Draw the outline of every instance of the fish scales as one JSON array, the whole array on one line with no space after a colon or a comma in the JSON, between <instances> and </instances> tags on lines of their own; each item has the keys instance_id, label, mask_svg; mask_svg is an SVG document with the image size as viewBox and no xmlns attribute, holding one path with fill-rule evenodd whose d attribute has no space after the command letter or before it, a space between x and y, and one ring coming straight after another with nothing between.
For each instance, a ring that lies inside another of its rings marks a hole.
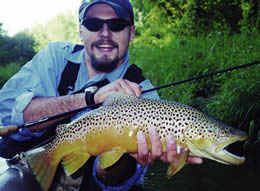
<instances>
[{"instance_id":1,"label":"fish scales","mask_svg":"<svg viewBox=\"0 0 260 191\"><path fill-rule=\"evenodd\" d=\"M184 144L183 134L186 125L190 124L190 121L196 118L196 110L189 107L177 103L173 105L172 102L164 101L159 102L155 105L153 104L153 100L137 99L135 105L131 102L118 102L108 107L103 107L103 108L91 113L91 115L80 118L76 120L70 125L75 128L70 128L65 131L61 134L61 143L65 139L72 143L74 140L79 139L84 140L90 132L94 131L98 131L101 136L103 131L107 127L113 126L114 130L117 135L123 135L126 128L130 127L134 129L137 128L147 134L150 127L157 129L159 135L162 140L170 134L173 134L177 140L180 144ZM56 143L60 145L60 142ZM186 116L189 115L190 117Z\"/></svg>"},{"instance_id":2,"label":"fish scales","mask_svg":"<svg viewBox=\"0 0 260 191\"><path fill-rule=\"evenodd\" d=\"M166 136L173 135L179 145L187 148L188 150L180 154L170 165L168 171L168 176L172 176L183 167L189 154L191 155L203 157L227 164L238 164L243 163L244 159L229 153L224 149L227 145L239 140L244 140L248 137L245 133L234 129L208 116L189 106L175 102L163 100L143 99L118 93L115 93L106 100L102 107L85 114L68 124L62 125L57 128L58 133L55 139L49 144L38 150L29 151L26 156L30 166L44 190L48 189L54 176L58 165L61 161L66 173L70 175L75 172L87 161L90 156L96 156L101 154L100 161L101 166L105 168L115 163L124 153L131 152L137 152L137 146L136 135L139 130L143 131L147 138L149 149L151 149L148 133L150 128L155 128L159 134L162 144L163 151L166 151L165 142ZM41 177L47 173L51 174L49 179ZM41 169L40 165L47 169Z\"/></svg>"}]
</instances>

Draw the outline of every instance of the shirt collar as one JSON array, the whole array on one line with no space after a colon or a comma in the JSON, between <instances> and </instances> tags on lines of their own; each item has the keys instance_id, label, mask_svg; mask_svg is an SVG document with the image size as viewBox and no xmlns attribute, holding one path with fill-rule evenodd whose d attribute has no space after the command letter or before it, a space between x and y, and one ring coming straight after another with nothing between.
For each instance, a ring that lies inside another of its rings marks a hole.
<instances>
[{"instance_id":1,"label":"shirt collar","mask_svg":"<svg viewBox=\"0 0 260 191\"><path fill-rule=\"evenodd\" d=\"M83 45L76 45L78 44L75 45L71 48L69 52L66 56L66 58L70 61L74 63L79 63L77 64L85 63L84 56L84 52L85 50Z\"/></svg>"}]
</instances>

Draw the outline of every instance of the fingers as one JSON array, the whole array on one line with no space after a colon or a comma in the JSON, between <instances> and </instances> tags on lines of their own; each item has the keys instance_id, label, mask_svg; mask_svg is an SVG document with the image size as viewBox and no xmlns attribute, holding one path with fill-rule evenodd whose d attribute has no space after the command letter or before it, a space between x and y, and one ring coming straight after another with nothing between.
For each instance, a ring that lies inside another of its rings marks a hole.
<instances>
[{"instance_id":1,"label":"fingers","mask_svg":"<svg viewBox=\"0 0 260 191\"><path fill-rule=\"evenodd\" d=\"M197 157L190 156L188 159L188 163L193 164L202 164L203 160L201 159L203 158Z\"/></svg>"},{"instance_id":2,"label":"fingers","mask_svg":"<svg viewBox=\"0 0 260 191\"><path fill-rule=\"evenodd\" d=\"M162 155L160 159L165 162L169 162L170 163L179 155L178 150L177 152L179 146L177 144L174 138L174 136L168 136L166 140L166 152ZM189 156L187 162L191 164L201 164L203 162L202 158L199 157ZM187 150L186 148L182 147L181 147L179 152L183 152Z\"/></svg>"},{"instance_id":3,"label":"fingers","mask_svg":"<svg viewBox=\"0 0 260 191\"><path fill-rule=\"evenodd\" d=\"M141 89L139 85L133 82L126 80L118 80L116 83L117 86L116 87L119 92L134 96L140 97L141 95Z\"/></svg>"},{"instance_id":4,"label":"fingers","mask_svg":"<svg viewBox=\"0 0 260 191\"><path fill-rule=\"evenodd\" d=\"M142 93L142 90L140 86L136 83L126 80L125 81L130 89L132 89L134 93L133 95L137 97L141 97Z\"/></svg>"},{"instance_id":5,"label":"fingers","mask_svg":"<svg viewBox=\"0 0 260 191\"><path fill-rule=\"evenodd\" d=\"M146 165L148 164L150 165L154 163L154 161L158 160L162 154L162 148L160 138L158 134L155 129L150 129L149 132L149 138L151 145L151 151L149 151L149 149L145 134L141 131L140 130L137 134L137 137L138 153L135 153L129 154L133 157L142 165Z\"/></svg>"},{"instance_id":6,"label":"fingers","mask_svg":"<svg viewBox=\"0 0 260 191\"><path fill-rule=\"evenodd\" d=\"M137 134L137 138L138 152L136 153L129 154L133 157L143 166L147 164L148 164L149 152L148 144L147 143L145 134L141 131L140 130Z\"/></svg>"},{"instance_id":7,"label":"fingers","mask_svg":"<svg viewBox=\"0 0 260 191\"><path fill-rule=\"evenodd\" d=\"M95 93L94 97L95 103L99 103L104 102L107 97L108 96L112 93L116 92L120 92L126 94L134 96L141 97L141 91L142 93L141 87L137 84L128 80L120 79L114 82L107 85L101 88Z\"/></svg>"},{"instance_id":8,"label":"fingers","mask_svg":"<svg viewBox=\"0 0 260 191\"><path fill-rule=\"evenodd\" d=\"M171 162L173 161L176 156L177 158L178 153L177 152L177 145L175 140L173 136L168 136L165 141L166 145L166 152L161 156L161 160L165 162Z\"/></svg>"},{"instance_id":9,"label":"fingers","mask_svg":"<svg viewBox=\"0 0 260 191\"><path fill-rule=\"evenodd\" d=\"M177 151L179 146L177 144L174 138L174 136L168 136L165 141L166 148L166 152L163 152L162 149L161 141L159 136L155 129L150 129L149 132L149 138L151 146L151 150L149 152L149 149L145 134L141 131L137 132L137 137L138 151L139 152L130 154L133 157L142 165L149 165L153 164L156 160L159 160L170 163L179 155L178 151ZM187 162L193 164L200 164L203 162L201 158L197 157L189 156ZM188 149L184 148L180 148L179 152L183 152Z\"/></svg>"},{"instance_id":10,"label":"fingers","mask_svg":"<svg viewBox=\"0 0 260 191\"><path fill-rule=\"evenodd\" d=\"M154 128L153 128L149 130L149 137L151 145L151 155L149 163L153 164L155 160L159 159L162 154L162 148L160 138L157 132Z\"/></svg>"}]
</instances>

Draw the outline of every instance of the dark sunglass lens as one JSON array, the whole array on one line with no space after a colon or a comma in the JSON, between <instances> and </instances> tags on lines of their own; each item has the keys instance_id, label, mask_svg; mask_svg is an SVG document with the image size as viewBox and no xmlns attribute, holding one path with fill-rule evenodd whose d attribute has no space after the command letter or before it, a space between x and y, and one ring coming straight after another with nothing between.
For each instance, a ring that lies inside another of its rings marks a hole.
<instances>
[{"instance_id":1,"label":"dark sunglass lens","mask_svg":"<svg viewBox=\"0 0 260 191\"><path fill-rule=\"evenodd\" d=\"M82 25L84 25L89 31L96 32L102 29L102 28L105 22L108 26L110 30L114 32L118 32L122 30L127 26L130 25L130 22L124 19L118 18L106 20L104 20L96 18L90 18L83 20Z\"/></svg>"},{"instance_id":2,"label":"dark sunglass lens","mask_svg":"<svg viewBox=\"0 0 260 191\"><path fill-rule=\"evenodd\" d=\"M100 30L103 26L103 21L99 19L92 18L90 19L85 19L82 24L90 31L96 32Z\"/></svg>"},{"instance_id":3,"label":"dark sunglass lens","mask_svg":"<svg viewBox=\"0 0 260 191\"><path fill-rule=\"evenodd\" d=\"M128 24L129 26L129 22L127 20L121 19L112 19L108 20L108 25L109 29L115 32L116 32L123 30Z\"/></svg>"}]
</instances>

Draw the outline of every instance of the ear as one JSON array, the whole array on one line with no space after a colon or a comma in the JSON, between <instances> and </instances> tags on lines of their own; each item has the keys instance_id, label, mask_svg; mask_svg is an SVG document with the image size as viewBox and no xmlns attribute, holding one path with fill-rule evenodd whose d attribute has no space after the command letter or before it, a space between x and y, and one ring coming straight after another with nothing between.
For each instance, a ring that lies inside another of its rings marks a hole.
<instances>
[{"instance_id":1,"label":"ear","mask_svg":"<svg viewBox=\"0 0 260 191\"><path fill-rule=\"evenodd\" d=\"M135 25L132 25L130 28L130 42L133 42L135 33Z\"/></svg>"}]
</instances>

